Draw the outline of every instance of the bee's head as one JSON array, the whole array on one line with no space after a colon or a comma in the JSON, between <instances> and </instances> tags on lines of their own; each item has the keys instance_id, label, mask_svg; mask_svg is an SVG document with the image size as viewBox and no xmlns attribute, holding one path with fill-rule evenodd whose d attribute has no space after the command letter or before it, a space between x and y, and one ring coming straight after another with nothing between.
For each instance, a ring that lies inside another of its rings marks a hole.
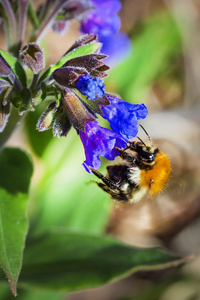
<instances>
[{"instance_id":1,"label":"bee's head","mask_svg":"<svg viewBox=\"0 0 200 300\"><path fill-rule=\"evenodd\" d=\"M146 144L143 142L134 142L131 144L131 148L137 153L140 160L147 163L150 163L154 161L157 153L158 153L159 149L153 145L148 145L146 142Z\"/></svg>"},{"instance_id":2,"label":"bee's head","mask_svg":"<svg viewBox=\"0 0 200 300\"><path fill-rule=\"evenodd\" d=\"M131 143L131 147L138 155L139 160L145 163L150 164L155 160L156 155L159 151L159 149L153 144L151 139L149 135L142 125L140 125L148 137L148 141L144 143L142 139L138 137L138 140L139 138L140 142L135 142Z\"/></svg>"}]
</instances>

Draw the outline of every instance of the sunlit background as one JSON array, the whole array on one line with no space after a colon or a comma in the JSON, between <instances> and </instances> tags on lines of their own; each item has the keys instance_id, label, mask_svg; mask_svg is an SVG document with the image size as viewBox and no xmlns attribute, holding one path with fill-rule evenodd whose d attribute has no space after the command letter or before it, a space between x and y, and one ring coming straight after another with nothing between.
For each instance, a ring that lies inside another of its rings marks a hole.
<instances>
[{"instance_id":1,"label":"sunlit background","mask_svg":"<svg viewBox=\"0 0 200 300\"><path fill-rule=\"evenodd\" d=\"M53 138L51 132L35 132L36 122L43 110L42 105L34 113L30 113L18 127L13 136L9 140L7 144L27 149L33 157L35 168L29 207L30 231L34 234L42 232L50 227L63 226L73 230L99 233L106 232L131 245L148 247L158 245L165 247L171 251L183 255L197 254L196 259L182 268L134 275L115 283L94 289L71 293L67 295L54 293L34 292L27 298L25 291L21 292L20 299L30 299L107 300L118 299L179 300L200 299L200 258L198 254L200 247L200 132L199 126L200 120L200 0L123 0L120 15L122 23L122 30L128 34L132 42L132 49L130 55L118 65L113 66L105 82L107 91L120 95L123 99L132 103L145 103L150 111L148 117L140 122L145 128L153 140L170 158L173 171L167 186L163 193L154 199L147 198L135 205L121 205L111 202L107 194L97 187L94 176L85 172L81 165L84 160L83 147L75 131L71 130L66 138ZM59 36L51 31L41 45L47 54L47 65L55 63L79 36L79 23L74 22L65 36ZM100 171L106 175L106 166L111 163L103 159ZM140 129L139 136L145 140L145 134ZM101 120L102 124L109 126L106 122ZM1 37L1 46L5 42Z\"/></svg>"}]
</instances>

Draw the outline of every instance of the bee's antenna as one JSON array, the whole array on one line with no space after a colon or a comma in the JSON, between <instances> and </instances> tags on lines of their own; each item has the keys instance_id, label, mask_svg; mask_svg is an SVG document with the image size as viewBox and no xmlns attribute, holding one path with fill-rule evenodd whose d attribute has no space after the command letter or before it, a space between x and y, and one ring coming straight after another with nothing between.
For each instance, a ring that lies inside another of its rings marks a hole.
<instances>
[{"instance_id":1,"label":"bee's antenna","mask_svg":"<svg viewBox=\"0 0 200 300\"><path fill-rule=\"evenodd\" d=\"M146 134L150 142L152 143L152 140L148 133L145 129L141 124L139 124L140 126Z\"/></svg>"},{"instance_id":2,"label":"bee's antenna","mask_svg":"<svg viewBox=\"0 0 200 300\"><path fill-rule=\"evenodd\" d=\"M144 146L147 147L143 140L139 137L137 135L137 137Z\"/></svg>"}]
</instances>

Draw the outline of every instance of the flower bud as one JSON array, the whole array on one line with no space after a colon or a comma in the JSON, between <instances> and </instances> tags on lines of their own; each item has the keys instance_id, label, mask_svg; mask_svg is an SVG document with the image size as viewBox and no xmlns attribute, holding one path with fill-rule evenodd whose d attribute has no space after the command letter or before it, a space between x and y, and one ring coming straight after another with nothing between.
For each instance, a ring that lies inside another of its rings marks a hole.
<instances>
[{"instance_id":1,"label":"flower bud","mask_svg":"<svg viewBox=\"0 0 200 300\"><path fill-rule=\"evenodd\" d=\"M23 64L25 65L32 70L34 74L37 74L45 68L45 61L43 52L39 45L38 45L35 43L30 43L26 45L25 45L21 51L20 52L19 56Z\"/></svg>"},{"instance_id":2,"label":"flower bud","mask_svg":"<svg viewBox=\"0 0 200 300\"><path fill-rule=\"evenodd\" d=\"M52 102L47 108L45 112L43 113L39 119L36 127L38 131L45 131L51 128L53 121L55 112L57 107L56 106L56 102Z\"/></svg>"},{"instance_id":3,"label":"flower bud","mask_svg":"<svg viewBox=\"0 0 200 300\"><path fill-rule=\"evenodd\" d=\"M78 78L80 74L86 74L87 72L84 68L74 67L62 67L57 69L52 73L53 77L56 81L59 84L66 87L70 87L72 83L76 81Z\"/></svg>"}]
</instances>

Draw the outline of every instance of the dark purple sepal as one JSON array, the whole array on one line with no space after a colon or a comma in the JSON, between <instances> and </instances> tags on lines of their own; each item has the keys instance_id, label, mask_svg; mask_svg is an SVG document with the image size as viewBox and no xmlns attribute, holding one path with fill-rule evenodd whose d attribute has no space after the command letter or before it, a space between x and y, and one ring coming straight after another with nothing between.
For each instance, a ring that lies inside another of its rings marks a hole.
<instances>
[{"instance_id":1,"label":"dark purple sepal","mask_svg":"<svg viewBox=\"0 0 200 300\"><path fill-rule=\"evenodd\" d=\"M110 102L107 96L107 95L102 96L104 97L98 98L95 102L99 105L104 105L102 106L109 105L110 105Z\"/></svg>"},{"instance_id":2,"label":"dark purple sepal","mask_svg":"<svg viewBox=\"0 0 200 300\"><path fill-rule=\"evenodd\" d=\"M37 74L42 71L45 67L45 60L43 51L39 45L35 43L30 43L26 45L25 45L19 54L19 57L23 64L25 65L32 70L34 74Z\"/></svg>"},{"instance_id":3,"label":"dark purple sepal","mask_svg":"<svg viewBox=\"0 0 200 300\"><path fill-rule=\"evenodd\" d=\"M62 67L57 69L53 72L52 76L59 85L66 87L70 87L72 83L76 81L80 75L84 74L88 74L87 73L86 69L77 67L69 66L71 67Z\"/></svg>"},{"instance_id":4,"label":"dark purple sepal","mask_svg":"<svg viewBox=\"0 0 200 300\"><path fill-rule=\"evenodd\" d=\"M91 54L83 56L82 56L71 59L66 62L63 66L64 67L70 66L82 68L86 69L89 74L93 77L103 78L107 76L107 75L105 72L110 69L102 60L107 57L107 55L101 54Z\"/></svg>"},{"instance_id":5,"label":"dark purple sepal","mask_svg":"<svg viewBox=\"0 0 200 300\"><path fill-rule=\"evenodd\" d=\"M68 118L75 129L85 131L85 122L91 122L95 120L94 116L90 113L78 97L77 95L76 95L72 92L64 88L63 93L62 105Z\"/></svg>"}]
</instances>

